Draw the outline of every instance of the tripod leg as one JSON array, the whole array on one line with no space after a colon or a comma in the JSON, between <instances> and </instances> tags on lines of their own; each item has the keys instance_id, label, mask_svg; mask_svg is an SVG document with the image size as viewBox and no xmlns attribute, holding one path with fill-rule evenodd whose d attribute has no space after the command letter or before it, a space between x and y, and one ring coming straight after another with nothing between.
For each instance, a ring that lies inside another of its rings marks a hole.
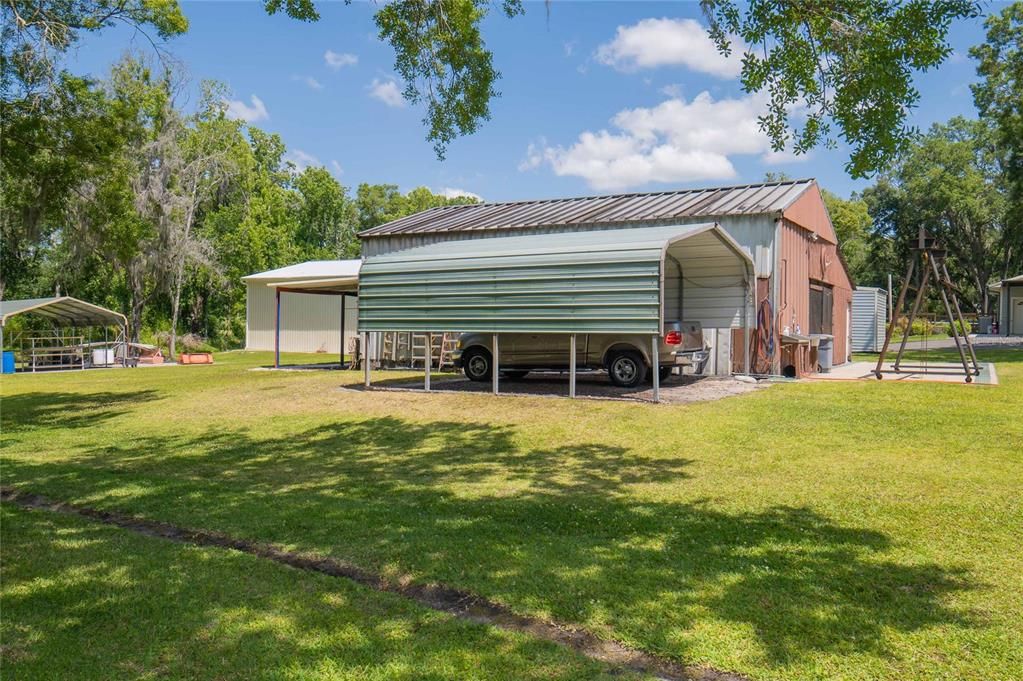
<instances>
[{"instance_id":1,"label":"tripod leg","mask_svg":"<svg viewBox=\"0 0 1023 681\"><path fill-rule=\"evenodd\" d=\"M901 312L916 264L916 259L914 256L910 261L898 298L897 302L893 309L892 319L890 319L882 349L878 359L874 373L878 380L882 379L882 366L888 350L897 322L897 315Z\"/></svg>"},{"instance_id":2,"label":"tripod leg","mask_svg":"<svg viewBox=\"0 0 1023 681\"><path fill-rule=\"evenodd\" d=\"M896 359L893 366L894 372L899 372L902 360L912 328L912 325L919 313L919 310L926 295L926 291L930 280L930 270L926 268L922 268L920 284L907 323L907 327L900 344Z\"/></svg>"},{"instance_id":3,"label":"tripod leg","mask_svg":"<svg viewBox=\"0 0 1023 681\"><path fill-rule=\"evenodd\" d=\"M958 331L955 327L954 319L951 306L944 286L939 286L939 290L951 327L952 335L961 359L967 383L972 382L972 372L968 364L965 352L959 337ZM940 276L937 264L932 257L931 266L936 278L940 281Z\"/></svg>"},{"instance_id":4,"label":"tripod leg","mask_svg":"<svg viewBox=\"0 0 1023 681\"><path fill-rule=\"evenodd\" d=\"M945 278L943 283L949 288L951 295L952 301L960 326L963 330L963 337L971 360L974 368L974 375L980 375L980 368L972 342L969 338L969 334L965 330L965 324L958 299L954 289L951 285L951 279L946 264L943 260L942 265L942 271Z\"/></svg>"}]
</instances>

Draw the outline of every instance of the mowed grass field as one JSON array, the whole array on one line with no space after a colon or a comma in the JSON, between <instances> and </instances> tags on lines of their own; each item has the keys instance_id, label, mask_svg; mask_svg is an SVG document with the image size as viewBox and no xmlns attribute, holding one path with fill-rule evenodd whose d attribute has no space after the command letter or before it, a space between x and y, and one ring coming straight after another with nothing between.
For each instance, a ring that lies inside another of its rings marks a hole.
<instances>
[{"instance_id":1,"label":"mowed grass field","mask_svg":"<svg viewBox=\"0 0 1023 681\"><path fill-rule=\"evenodd\" d=\"M602 401L345 390L362 379L359 373L250 371L271 360L269 354L218 354L216 365L4 377L0 383L3 485L66 501L344 559L397 580L435 582L477 593L521 612L573 625L665 657L764 679L1019 679L1023 668L1023 349L982 350L981 359L996 362L1001 386L875 382L790 383L716 402L674 406ZM427 612L382 594L215 549L193 549L43 512L8 509L4 518L2 628L5 678L62 678L84 655L94 678L585 678L599 676L603 668L557 648Z\"/></svg>"}]
</instances>

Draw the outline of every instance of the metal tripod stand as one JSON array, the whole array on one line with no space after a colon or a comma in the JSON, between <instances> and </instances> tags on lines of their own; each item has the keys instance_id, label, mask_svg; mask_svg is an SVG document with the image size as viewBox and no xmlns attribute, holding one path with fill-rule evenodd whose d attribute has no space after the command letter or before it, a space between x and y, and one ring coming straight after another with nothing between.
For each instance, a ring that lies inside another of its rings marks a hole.
<instances>
[{"instance_id":1,"label":"metal tripod stand","mask_svg":"<svg viewBox=\"0 0 1023 681\"><path fill-rule=\"evenodd\" d=\"M917 316L930 284L936 284L949 322L950 330L961 360L965 382L969 383L981 372L972 343L966 331L955 287L951 280L945 261L946 251L921 227L919 231L917 242L912 248L913 252L886 334L885 339L874 373L878 380L883 378L883 366L897 323L898 312L902 310L918 264L920 280L905 331L891 372L900 373L905 369L914 369L913 373L929 373L926 366L916 365L904 365L902 361L913 322Z\"/></svg>"}]
</instances>

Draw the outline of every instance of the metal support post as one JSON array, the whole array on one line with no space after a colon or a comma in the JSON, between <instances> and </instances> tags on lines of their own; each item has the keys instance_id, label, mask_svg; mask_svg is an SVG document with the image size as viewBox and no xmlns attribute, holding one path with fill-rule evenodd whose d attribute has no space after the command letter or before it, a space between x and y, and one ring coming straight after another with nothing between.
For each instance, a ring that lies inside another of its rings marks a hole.
<instances>
[{"instance_id":1,"label":"metal support post","mask_svg":"<svg viewBox=\"0 0 1023 681\"><path fill-rule=\"evenodd\" d=\"M874 372L877 379L883 379L882 368L883 362L889 348L890 342L896 327L896 315L903 307L910 282L915 269L916 261L914 256L910 261L897 302L894 308L894 312L890 317L889 324L881 352Z\"/></svg>"},{"instance_id":2,"label":"metal support post","mask_svg":"<svg viewBox=\"0 0 1023 681\"><path fill-rule=\"evenodd\" d=\"M577 338L576 334L571 334L570 339L569 377L569 398L576 398L576 393L577 347Z\"/></svg>"},{"instance_id":3,"label":"metal support post","mask_svg":"<svg viewBox=\"0 0 1023 681\"><path fill-rule=\"evenodd\" d=\"M362 347L361 351L364 368L364 387L369 388L371 384L371 362L368 350L369 350L369 332L362 332Z\"/></svg>"},{"instance_id":4,"label":"metal support post","mask_svg":"<svg viewBox=\"0 0 1023 681\"><path fill-rule=\"evenodd\" d=\"M426 333L426 342L427 350L425 359L424 390L428 393L431 389L431 379L432 357L432 333Z\"/></svg>"},{"instance_id":5,"label":"metal support post","mask_svg":"<svg viewBox=\"0 0 1023 681\"><path fill-rule=\"evenodd\" d=\"M492 339L493 356L492 359L492 391L494 395L499 394L499 334L494 333Z\"/></svg>"},{"instance_id":6,"label":"metal support post","mask_svg":"<svg viewBox=\"0 0 1023 681\"><path fill-rule=\"evenodd\" d=\"M659 382L659 337L653 334L652 339L651 363L652 367L653 397L653 401L657 404L660 400L659 392L660 388Z\"/></svg>"},{"instance_id":7,"label":"metal support post","mask_svg":"<svg viewBox=\"0 0 1023 681\"><path fill-rule=\"evenodd\" d=\"M276 310L275 315L274 340L274 351L275 355L274 362L274 368L280 368L280 329L281 307L281 292L278 287L275 291Z\"/></svg>"}]
</instances>

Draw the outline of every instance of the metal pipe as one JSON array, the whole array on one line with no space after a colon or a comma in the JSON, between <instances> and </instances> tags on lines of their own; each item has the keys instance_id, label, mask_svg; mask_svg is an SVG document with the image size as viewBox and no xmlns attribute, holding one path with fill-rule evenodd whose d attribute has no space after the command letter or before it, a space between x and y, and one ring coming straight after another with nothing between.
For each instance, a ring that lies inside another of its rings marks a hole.
<instances>
[{"instance_id":1,"label":"metal pipe","mask_svg":"<svg viewBox=\"0 0 1023 681\"><path fill-rule=\"evenodd\" d=\"M980 375L980 368L973 346L965 327L965 323L955 290L951 290L954 307L960 327L963 331L963 337L974 367L974 371L975 375ZM952 288L951 278L946 265L943 259L941 266L944 278L942 283Z\"/></svg>"},{"instance_id":2,"label":"metal pipe","mask_svg":"<svg viewBox=\"0 0 1023 681\"><path fill-rule=\"evenodd\" d=\"M882 379L882 365L889 347L896 323L896 318L894 312L891 316L883 345L874 372L877 379ZM904 304L906 295L916 264L916 257L911 259L896 305L894 309L896 312L902 309Z\"/></svg>"},{"instance_id":3,"label":"metal pipe","mask_svg":"<svg viewBox=\"0 0 1023 681\"><path fill-rule=\"evenodd\" d=\"M659 381L659 371L660 367L659 356L659 336L653 334L652 339L652 351L651 358L653 390L653 401L657 404L660 400L659 392L660 388Z\"/></svg>"},{"instance_id":4,"label":"metal pipe","mask_svg":"<svg viewBox=\"0 0 1023 681\"><path fill-rule=\"evenodd\" d=\"M939 290L943 304L951 326L952 335L961 359L964 372L966 376L965 381L968 383L972 382L972 372L969 367L965 352L960 340L957 330L953 321L953 315L946 291L944 286L939 286ZM936 279L940 280L940 276L936 261L932 257L930 260L932 269Z\"/></svg>"},{"instance_id":5,"label":"metal pipe","mask_svg":"<svg viewBox=\"0 0 1023 681\"><path fill-rule=\"evenodd\" d=\"M364 387L369 388L371 384L371 372L370 359L368 350L369 340L369 336L368 332L362 332L362 359L364 367Z\"/></svg>"},{"instance_id":6,"label":"metal pipe","mask_svg":"<svg viewBox=\"0 0 1023 681\"><path fill-rule=\"evenodd\" d=\"M275 299L276 303L274 348L275 355L274 364L275 368L279 368L280 364L280 333L281 299L281 293L279 289L275 289Z\"/></svg>"},{"instance_id":7,"label":"metal pipe","mask_svg":"<svg viewBox=\"0 0 1023 681\"><path fill-rule=\"evenodd\" d=\"M432 346L432 333L428 332L426 335L426 352L425 361L424 390L429 393L431 389Z\"/></svg>"},{"instance_id":8,"label":"metal pipe","mask_svg":"<svg viewBox=\"0 0 1023 681\"><path fill-rule=\"evenodd\" d=\"M893 368L896 373L899 372L901 363L912 328L913 323L919 313L919 309L926 294L927 287L930 279L930 270L924 267L920 284L918 289L910 315L907 321L907 327L903 335ZM922 254L920 257L927 258L927 254Z\"/></svg>"},{"instance_id":9,"label":"metal pipe","mask_svg":"<svg viewBox=\"0 0 1023 681\"><path fill-rule=\"evenodd\" d=\"M499 334L495 333L492 338L493 357L492 358L492 390L494 395L499 394Z\"/></svg>"},{"instance_id":10,"label":"metal pipe","mask_svg":"<svg viewBox=\"0 0 1023 681\"><path fill-rule=\"evenodd\" d=\"M345 361L345 335L346 293L341 293L340 312L340 335L339 366L340 369L344 369Z\"/></svg>"},{"instance_id":11,"label":"metal pipe","mask_svg":"<svg viewBox=\"0 0 1023 681\"><path fill-rule=\"evenodd\" d=\"M577 361L576 357L577 347L577 338L576 334L571 334L570 341L569 384L569 398L576 398L576 369Z\"/></svg>"}]
</instances>

